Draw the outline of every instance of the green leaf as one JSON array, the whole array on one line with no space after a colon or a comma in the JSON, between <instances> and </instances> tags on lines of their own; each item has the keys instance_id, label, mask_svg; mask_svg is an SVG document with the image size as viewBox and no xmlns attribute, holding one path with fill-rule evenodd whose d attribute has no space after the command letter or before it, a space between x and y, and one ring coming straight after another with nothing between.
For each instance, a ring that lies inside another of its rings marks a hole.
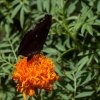
<instances>
[{"instance_id":1,"label":"green leaf","mask_svg":"<svg viewBox=\"0 0 100 100\"><path fill-rule=\"evenodd\" d=\"M10 27L9 24L5 24L5 30L8 35L9 35L10 31Z\"/></svg>"},{"instance_id":2,"label":"green leaf","mask_svg":"<svg viewBox=\"0 0 100 100\"><path fill-rule=\"evenodd\" d=\"M64 51L65 49L64 45L62 45L60 41L59 42L56 46L57 49L61 51Z\"/></svg>"},{"instance_id":3,"label":"green leaf","mask_svg":"<svg viewBox=\"0 0 100 100\"><path fill-rule=\"evenodd\" d=\"M15 0L13 1L12 2L13 7L14 6L18 4L19 3L21 2L19 0Z\"/></svg>"},{"instance_id":4,"label":"green leaf","mask_svg":"<svg viewBox=\"0 0 100 100\"><path fill-rule=\"evenodd\" d=\"M96 62L97 64L99 61L99 59L95 56L94 55L94 59Z\"/></svg>"},{"instance_id":5,"label":"green leaf","mask_svg":"<svg viewBox=\"0 0 100 100\"><path fill-rule=\"evenodd\" d=\"M97 6L97 12L100 13L100 1L98 1Z\"/></svg>"},{"instance_id":6,"label":"green leaf","mask_svg":"<svg viewBox=\"0 0 100 100\"><path fill-rule=\"evenodd\" d=\"M4 77L6 73L2 72L0 72L0 77ZM0 97L1 97L1 96L0 95Z\"/></svg>"},{"instance_id":7,"label":"green leaf","mask_svg":"<svg viewBox=\"0 0 100 100\"><path fill-rule=\"evenodd\" d=\"M19 37L17 33L15 33L9 36L11 37L8 39L12 40L16 37Z\"/></svg>"},{"instance_id":8,"label":"green leaf","mask_svg":"<svg viewBox=\"0 0 100 100\"><path fill-rule=\"evenodd\" d=\"M67 71L65 74L67 78L68 77L70 80L74 80L72 73Z\"/></svg>"},{"instance_id":9,"label":"green leaf","mask_svg":"<svg viewBox=\"0 0 100 100\"><path fill-rule=\"evenodd\" d=\"M83 25L81 29L82 36L84 34L87 26L86 23L84 24Z\"/></svg>"},{"instance_id":10,"label":"green leaf","mask_svg":"<svg viewBox=\"0 0 100 100\"><path fill-rule=\"evenodd\" d=\"M96 19L94 23L94 25L96 25L100 26L100 20Z\"/></svg>"},{"instance_id":11,"label":"green leaf","mask_svg":"<svg viewBox=\"0 0 100 100\"><path fill-rule=\"evenodd\" d=\"M28 7L24 6L23 7L24 12L29 13L30 11Z\"/></svg>"},{"instance_id":12,"label":"green leaf","mask_svg":"<svg viewBox=\"0 0 100 100\"><path fill-rule=\"evenodd\" d=\"M86 71L83 70L76 72L75 76L76 75L75 77L77 78L77 79L81 77L82 76L84 75L82 74L86 74Z\"/></svg>"},{"instance_id":13,"label":"green leaf","mask_svg":"<svg viewBox=\"0 0 100 100\"><path fill-rule=\"evenodd\" d=\"M12 12L11 18L14 18L17 14L19 11L21 7L21 4L19 4L19 6L18 4Z\"/></svg>"},{"instance_id":14,"label":"green leaf","mask_svg":"<svg viewBox=\"0 0 100 100\"><path fill-rule=\"evenodd\" d=\"M82 18L81 20L81 16L80 15L77 19L73 29L73 32L77 32L83 23Z\"/></svg>"},{"instance_id":15,"label":"green leaf","mask_svg":"<svg viewBox=\"0 0 100 100\"><path fill-rule=\"evenodd\" d=\"M13 39L15 40L12 40L12 44L16 43L17 41L18 43L19 38L17 36Z\"/></svg>"},{"instance_id":16,"label":"green leaf","mask_svg":"<svg viewBox=\"0 0 100 100\"><path fill-rule=\"evenodd\" d=\"M51 12L54 13L56 9L54 9L56 6L56 2L57 4L56 0L51 0L51 6L52 4L51 8ZM58 0L58 2L59 2L59 1Z\"/></svg>"},{"instance_id":17,"label":"green leaf","mask_svg":"<svg viewBox=\"0 0 100 100\"><path fill-rule=\"evenodd\" d=\"M68 16L72 13L73 13L76 7L76 3L79 1L76 1L72 3L68 6L67 11Z\"/></svg>"},{"instance_id":18,"label":"green leaf","mask_svg":"<svg viewBox=\"0 0 100 100\"><path fill-rule=\"evenodd\" d=\"M62 53L59 58L73 59L72 58L74 53L77 52L76 48L71 48L67 50Z\"/></svg>"},{"instance_id":19,"label":"green leaf","mask_svg":"<svg viewBox=\"0 0 100 100\"><path fill-rule=\"evenodd\" d=\"M20 11L20 23L22 28L23 28L24 22L24 11L23 6Z\"/></svg>"},{"instance_id":20,"label":"green leaf","mask_svg":"<svg viewBox=\"0 0 100 100\"><path fill-rule=\"evenodd\" d=\"M0 50L0 53L11 53L13 51L9 49L2 49L4 50Z\"/></svg>"},{"instance_id":21,"label":"green leaf","mask_svg":"<svg viewBox=\"0 0 100 100\"><path fill-rule=\"evenodd\" d=\"M82 70L82 68L83 68L86 63L87 65L87 63L89 59L87 55L86 57L84 57L78 62L76 66L77 66L77 73L78 75L78 71Z\"/></svg>"},{"instance_id":22,"label":"green leaf","mask_svg":"<svg viewBox=\"0 0 100 100\"><path fill-rule=\"evenodd\" d=\"M87 25L86 30L87 28L87 30L90 34L91 35L93 36L93 29L91 25Z\"/></svg>"},{"instance_id":23,"label":"green leaf","mask_svg":"<svg viewBox=\"0 0 100 100\"><path fill-rule=\"evenodd\" d=\"M89 72L89 74L86 78L84 82L82 82L81 86L86 84L90 81L92 80L91 74Z\"/></svg>"},{"instance_id":24,"label":"green leaf","mask_svg":"<svg viewBox=\"0 0 100 100\"><path fill-rule=\"evenodd\" d=\"M70 91L73 92L74 90L74 89L71 84L67 84L66 88Z\"/></svg>"},{"instance_id":25,"label":"green leaf","mask_svg":"<svg viewBox=\"0 0 100 100\"><path fill-rule=\"evenodd\" d=\"M89 91L91 92L82 92L77 95L76 98L80 98L90 96L95 92L93 91Z\"/></svg>"},{"instance_id":26,"label":"green leaf","mask_svg":"<svg viewBox=\"0 0 100 100\"><path fill-rule=\"evenodd\" d=\"M3 67L4 74L5 73L10 73L10 69L9 71L7 67L5 68Z\"/></svg>"},{"instance_id":27,"label":"green leaf","mask_svg":"<svg viewBox=\"0 0 100 100\"><path fill-rule=\"evenodd\" d=\"M70 100L67 95L62 94L58 94L62 97L62 100Z\"/></svg>"},{"instance_id":28,"label":"green leaf","mask_svg":"<svg viewBox=\"0 0 100 100\"><path fill-rule=\"evenodd\" d=\"M88 67L90 63L91 65L92 60L93 62L94 54L92 54L89 58L88 63L87 61L87 65Z\"/></svg>"},{"instance_id":29,"label":"green leaf","mask_svg":"<svg viewBox=\"0 0 100 100\"><path fill-rule=\"evenodd\" d=\"M39 11L42 11L43 6L42 5L42 0L37 0L37 7Z\"/></svg>"},{"instance_id":30,"label":"green leaf","mask_svg":"<svg viewBox=\"0 0 100 100\"><path fill-rule=\"evenodd\" d=\"M95 21L97 18L97 16L92 16L94 17L90 17L87 21L87 22L89 25L93 25Z\"/></svg>"},{"instance_id":31,"label":"green leaf","mask_svg":"<svg viewBox=\"0 0 100 100\"><path fill-rule=\"evenodd\" d=\"M0 49L9 47L11 45L7 43L3 43L1 44L0 45Z\"/></svg>"},{"instance_id":32,"label":"green leaf","mask_svg":"<svg viewBox=\"0 0 100 100\"><path fill-rule=\"evenodd\" d=\"M55 67L56 65L55 70L60 77L64 76L63 75L61 71L61 66L60 66L56 63L55 62Z\"/></svg>"},{"instance_id":33,"label":"green leaf","mask_svg":"<svg viewBox=\"0 0 100 100\"><path fill-rule=\"evenodd\" d=\"M46 53L57 54L58 54L58 51L56 49L50 48L47 48L45 49L42 50Z\"/></svg>"},{"instance_id":34,"label":"green leaf","mask_svg":"<svg viewBox=\"0 0 100 100\"><path fill-rule=\"evenodd\" d=\"M12 16L7 16L6 19L8 23L13 23L13 21L11 17Z\"/></svg>"},{"instance_id":35,"label":"green leaf","mask_svg":"<svg viewBox=\"0 0 100 100\"><path fill-rule=\"evenodd\" d=\"M43 7L47 10L45 11L50 12L50 0L45 0L43 4Z\"/></svg>"}]
</instances>

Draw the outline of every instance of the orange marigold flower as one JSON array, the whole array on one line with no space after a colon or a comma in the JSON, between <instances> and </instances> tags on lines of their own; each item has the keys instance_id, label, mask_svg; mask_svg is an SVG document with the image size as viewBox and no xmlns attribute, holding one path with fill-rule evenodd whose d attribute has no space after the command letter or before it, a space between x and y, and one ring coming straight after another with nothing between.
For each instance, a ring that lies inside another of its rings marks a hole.
<instances>
[{"instance_id":1,"label":"orange marigold flower","mask_svg":"<svg viewBox=\"0 0 100 100\"><path fill-rule=\"evenodd\" d=\"M21 94L22 92L25 98L25 95L33 96L35 94L35 90L38 89L42 90L43 89L47 90L48 91L52 90L53 88L53 84L57 79L58 81L59 76L54 72L54 65L51 59L48 58L41 54L35 54L31 60L27 61L27 57L23 57L25 58L19 60L15 65L15 70L13 74L13 80L16 80L17 82L17 91L20 91Z\"/></svg>"}]
</instances>

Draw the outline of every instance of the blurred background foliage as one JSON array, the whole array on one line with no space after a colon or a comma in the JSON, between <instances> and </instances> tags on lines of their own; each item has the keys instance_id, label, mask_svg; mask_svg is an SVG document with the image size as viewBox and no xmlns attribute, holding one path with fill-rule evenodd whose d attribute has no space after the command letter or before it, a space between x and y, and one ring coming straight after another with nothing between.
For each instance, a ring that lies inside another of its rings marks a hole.
<instances>
[{"instance_id":1,"label":"blurred background foliage","mask_svg":"<svg viewBox=\"0 0 100 100\"><path fill-rule=\"evenodd\" d=\"M52 15L53 16L52 25L47 39L43 49L42 52L47 56L53 59L55 63L56 67L55 71L59 74L60 78L59 81L56 82L54 86L54 90L50 92L42 91L42 95L41 100L100 100L100 0L0 0L0 100L23 100L22 94L20 94L16 92L16 88L11 76L14 68L14 64L17 60L18 59L17 52L19 44L21 40L24 35L30 28L34 27L38 20L46 14L48 13ZM35 96L30 99L34 100L37 100L37 96L35 94Z\"/></svg>"}]
</instances>

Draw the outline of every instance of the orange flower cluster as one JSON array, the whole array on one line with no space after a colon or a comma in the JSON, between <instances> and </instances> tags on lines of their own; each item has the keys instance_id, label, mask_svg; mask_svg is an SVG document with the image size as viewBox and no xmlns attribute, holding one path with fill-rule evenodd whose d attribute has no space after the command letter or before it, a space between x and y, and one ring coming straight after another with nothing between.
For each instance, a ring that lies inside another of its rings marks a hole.
<instances>
[{"instance_id":1,"label":"orange flower cluster","mask_svg":"<svg viewBox=\"0 0 100 100\"><path fill-rule=\"evenodd\" d=\"M57 75L54 71L54 65L51 59L48 58L41 54L36 54L36 56L35 54L31 60L27 61L27 57L23 57L25 58L19 60L15 65L15 70L13 74L13 80L17 81L17 90L24 94L25 95L33 96L35 92L36 89L44 89L48 91L49 91L53 89L53 84L57 79L58 81L59 76L57 76Z\"/></svg>"}]
</instances>

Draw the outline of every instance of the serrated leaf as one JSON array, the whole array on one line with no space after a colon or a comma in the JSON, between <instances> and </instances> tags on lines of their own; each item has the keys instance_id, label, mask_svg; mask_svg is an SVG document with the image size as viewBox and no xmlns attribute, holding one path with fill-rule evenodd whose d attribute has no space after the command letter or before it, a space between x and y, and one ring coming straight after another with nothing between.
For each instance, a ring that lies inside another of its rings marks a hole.
<instances>
[{"instance_id":1,"label":"serrated leaf","mask_svg":"<svg viewBox=\"0 0 100 100\"><path fill-rule=\"evenodd\" d=\"M23 6L23 10L27 13L31 12L30 11L26 6Z\"/></svg>"},{"instance_id":2,"label":"serrated leaf","mask_svg":"<svg viewBox=\"0 0 100 100\"><path fill-rule=\"evenodd\" d=\"M57 49L61 51L64 51L65 49L64 45L63 45L59 42L56 46Z\"/></svg>"},{"instance_id":3,"label":"serrated leaf","mask_svg":"<svg viewBox=\"0 0 100 100\"><path fill-rule=\"evenodd\" d=\"M10 73L10 69L9 71L6 66L6 68L3 67L4 74L5 73Z\"/></svg>"},{"instance_id":4,"label":"serrated leaf","mask_svg":"<svg viewBox=\"0 0 100 100\"><path fill-rule=\"evenodd\" d=\"M81 77L82 75L86 73L86 71L82 70L83 71L78 71L78 73L74 74L77 76L75 76L77 79Z\"/></svg>"},{"instance_id":5,"label":"serrated leaf","mask_svg":"<svg viewBox=\"0 0 100 100\"><path fill-rule=\"evenodd\" d=\"M83 21L81 21L81 20L78 16L78 19L76 23L75 24L74 29L73 27L73 32L77 32L79 28L80 28L83 23Z\"/></svg>"},{"instance_id":6,"label":"serrated leaf","mask_svg":"<svg viewBox=\"0 0 100 100\"><path fill-rule=\"evenodd\" d=\"M13 23L13 21L11 17L12 16L7 16L6 19L8 23Z\"/></svg>"},{"instance_id":7,"label":"serrated leaf","mask_svg":"<svg viewBox=\"0 0 100 100\"><path fill-rule=\"evenodd\" d=\"M97 64L99 61L99 59L95 56L94 55L94 59L96 62Z\"/></svg>"},{"instance_id":8,"label":"serrated leaf","mask_svg":"<svg viewBox=\"0 0 100 100\"><path fill-rule=\"evenodd\" d=\"M88 63L87 61L87 66L89 66L89 63L90 65L94 57L94 55L91 55L89 58Z\"/></svg>"},{"instance_id":9,"label":"serrated leaf","mask_svg":"<svg viewBox=\"0 0 100 100\"><path fill-rule=\"evenodd\" d=\"M74 91L74 89L71 84L67 84L66 89L67 89L72 92Z\"/></svg>"},{"instance_id":10,"label":"serrated leaf","mask_svg":"<svg viewBox=\"0 0 100 100\"><path fill-rule=\"evenodd\" d=\"M71 48L67 50L62 53L59 58L63 58L70 59L73 57L74 52L78 51L74 48Z\"/></svg>"},{"instance_id":11,"label":"serrated leaf","mask_svg":"<svg viewBox=\"0 0 100 100\"><path fill-rule=\"evenodd\" d=\"M19 2L19 0L15 0L13 1L12 2L13 7L14 6L18 4Z\"/></svg>"},{"instance_id":12,"label":"serrated leaf","mask_svg":"<svg viewBox=\"0 0 100 100\"><path fill-rule=\"evenodd\" d=\"M56 1L55 0L51 0L51 6L52 4L51 8L51 12L55 12L56 9L54 9L56 4Z\"/></svg>"},{"instance_id":13,"label":"serrated leaf","mask_svg":"<svg viewBox=\"0 0 100 100\"><path fill-rule=\"evenodd\" d=\"M17 37L15 37L13 41L12 39L12 44L16 43L17 41L18 43L19 38Z\"/></svg>"},{"instance_id":14,"label":"serrated leaf","mask_svg":"<svg viewBox=\"0 0 100 100\"><path fill-rule=\"evenodd\" d=\"M42 11L42 0L37 0L37 7L39 11Z\"/></svg>"},{"instance_id":15,"label":"serrated leaf","mask_svg":"<svg viewBox=\"0 0 100 100\"><path fill-rule=\"evenodd\" d=\"M68 40L67 38L65 42L67 47L70 48L71 48L70 39L68 36Z\"/></svg>"},{"instance_id":16,"label":"serrated leaf","mask_svg":"<svg viewBox=\"0 0 100 100\"><path fill-rule=\"evenodd\" d=\"M97 6L97 12L100 13L100 1L98 1Z\"/></svg>"},{"instance_id":17,"label":"serrated leaf","mask_svg":"<svg viewBox=\"0 0 100 100\"><path fill-rule=\"evenodd\" d=\"M9 63L4 63L2 60L3 64L1 66L2 68L7 66L8 64Z\"/></svg>"},{"instance_id":18,"label":"serrated leaf","mask_svg":"<svg viewBox=\"0 0 100 100\"><path fill-rule=\"evenodd\" d=\"M86 26L88 25L84 24L83 25L81 29L81 31L82 35L83 35L86 29Z\"/></svg>"},{"instance_id":19,"label":"serrated leaf","mask_svg":"<svg viewBox=\"0 0 100 100\"><path fill-rule=\"evenodd\" d=\"M57 73L61 78L63 76L62 71L61 73L60 68L56 67L55 68L55 72L57 72Z\"/></svg>"},{"instance_id":20,"label":"serrated leaf","mask_svg":"<svg viewBox=\"0 0 100 100\"><path fill-rule=\"evenodd\" d=\"M93 29L91 25L87 25L86 29L93 37Z\"/></svg>"},{"instance_id":21,"label":"serrated leaf","mask_svg":"<svg viewBox=\"0 0 100 100\"><path fill-rule=\"evenodd\" d=\"M50 48L47 48L45 49L42 50L46 53L57 54L59 53L56 49Z\"/></svg>"},{"instance_id":22,"label":"serrated leaf","mask_svg":"<svg viewBox=\"0 0 100 100\"><path fill-rule=\"evenodd\" d=\"M82 12L85 13L86 13L86 12L89 8L83 1L81 2L82 8Z\"/></svg>"},{"instance_id":23,"label":"serrated leaf","mask_svg":"<svg viewBox=\"0 0 100 100\"><path fill-rule=\"evenodd\" d=\"M86 57L84 57L80 60L76 66L77 66L77 74L78 72L78 71L82 70L82 69L84 66L88 61L89 59L87 55Z\"/></svg>"},{"instance_id":24,"label":"serrated leaf","mask_svg":"<svg viewBox=\"0 0 100 100\"><path fill-rule=\"evenodd\" d=\"M5 24L5 30L8 35L9 35L10 31L10 26L7 24Z\"/></svg>"},{"instance_id":25,"label":"serrated leaf","mask_svg":"<svg viewBox=\"0 0 100 100\"><path fill-rule=\"evenodd\" d=\"M87 20L87 22L89 25L93 25L95 21L97 18L97 16L94 16L90 18Z\"/></svg>"},{"instance_id":26,"label":"serrated leaf","mask_svg":"<svg viewBox=\"0 0 100 100\"><path fill-rule=\"evenodd\" d=\"M10 45L7 43L2 43L4 44L0 44L0 49L9 47Z\"/></svg>"},{"instance_id":27,"label":"serrated leaf","mask_svg":"<svg viewBox=\"0 0 100 100\"><path fill-rule=\"evenodd\" d=\"M4 77L6 73L0 72L0 77ZM1 97L1 96L0 95L0 97Z\"/></svg>"},{"instance_id":28,"label":"serrated leaf","mask_svg":"<svg viewBox=\"0 0 100 100\"><path fill-rule=\"evenodd\" d=\"M91 92L82 92L77 95L76 98L80 98L90 96L95 92L93 91L89 91Z\"/></svg>"},{"instance_id":29,"label":"serrated leaf","mask_svg":"<svg viewBox=\"0 0 100 100\"><path fill-rule=\"evenodd\" d=\"M12 12L11 18L14 18L19 11L21 7L21 4L19 4L19 6L18 4Z\"/></svg>"},{"instance_id":30,"label":"serrated leaf","mask_svg":"<svg viewBox=\"0 0 100 100\"><path fill-rule=\"evenodd\" d=\"M100 20L96 19L93 25L97 25L100 26Z\"/></svg>"},{"instance_id":31,"label":"serrated leaf","mask_svg":"<svg viewBox=\"0 0 100 100\"><path fill-rule=\"evenodd\" d=\"M68 96L63 94L60 94L60 96L61 96L63 100L69 100Z\"/></svg>"},{"instance_id":32,"label":"serrated leaf","mask_svg":"<svg viewBox=\"0 0 100 100\"><path fill-rule=\"evenodd\" d=\"M76 5L76 3L79 1L75 1L75 2L70 4L67 9L67 13L69 16L72 12L73 14L74 9L75 11Z\"/></svg>"},{"instance_id":33,"label":"serrated leaf","mask_svg":"<svg viewBox=\"0 0 100 100\"><path fill-rule=\"evenodd\" d=\"M16 37L18 37L18 34L15 33L11 35L9 39L12 40Z\"/></svg>"},{"instance_id":34,"label":"serrated leaf","mask_svg":"<svg viewBox=\"0 0 100 100\"><path fill-rule=\"evenodd\" d=\"M92 80L91 74L89 74L86 78L84 82L83 81L81 85L85 85L86 84L90 81Z\"/></svg>"},{"instance_id":35,"label":"serrated leaf","mask_svg":"<svg viewBox=\"0 0 100 100\"><path fill-rule=\"evenodd\" d=\"M74 79L71 73L71 72L67 72L65 73L66 77L67 77L71 80L75 80Z\"/></svg>"},{"instance_id":36,"label":"serrated leaf","mask_svg":"<svg viewBox=\"0 0 100 100\"><path fill-rule=\"evenodd\" d=\"M24 22L24 11L23 6L20 11L20 23L22 28L23 28Z\"/></svg>"},{"instance_id":37,"label":"serrated leaf","mask_svg":"<svg viewBox=\"0 0 100 100\"><path fill-rule=\"evenodd\" d=\"M0 50L0 53L11 53L13 51L9 49L3 49L5 50Z\"/></svg>"},{"instance_id":38,"label":"serrated leaf","mask_svg":"<svg viewBox=\"0 0 100 100\"><path fill-rule=\"evenodd\" d=\"M50 0L46 0L45 2L44 0L43 6L46 10L48 13L50 10Z\"/></svg>"}]
</instances>

